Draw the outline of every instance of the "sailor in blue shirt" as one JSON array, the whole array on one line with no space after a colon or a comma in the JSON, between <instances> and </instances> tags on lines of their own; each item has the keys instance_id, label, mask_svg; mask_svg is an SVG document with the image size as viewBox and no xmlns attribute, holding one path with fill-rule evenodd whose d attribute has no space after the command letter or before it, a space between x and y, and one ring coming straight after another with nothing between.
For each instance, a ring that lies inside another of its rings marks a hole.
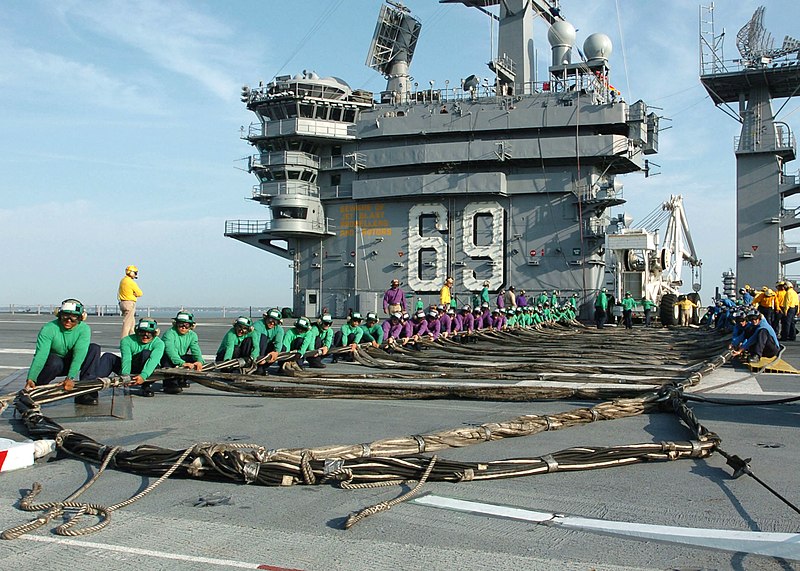
<instances>
[{"instance_id":1,"label":"sailor in blue shirt","mask_svg":"<svg viewBox=\"0 0 800 571\"><path fill-rule=\"evenodd\" d=\"M751 362L757 362L762 357L773 357L777 356L780 350L780 345L776 333L767 320L763 318L762 314L754 311L748 314L748 321L755 326L752 332L745 340L742 344L740 349L733 351L734 356L740 354L744 351L749 352Z\"/></svg>"}]
</instances>

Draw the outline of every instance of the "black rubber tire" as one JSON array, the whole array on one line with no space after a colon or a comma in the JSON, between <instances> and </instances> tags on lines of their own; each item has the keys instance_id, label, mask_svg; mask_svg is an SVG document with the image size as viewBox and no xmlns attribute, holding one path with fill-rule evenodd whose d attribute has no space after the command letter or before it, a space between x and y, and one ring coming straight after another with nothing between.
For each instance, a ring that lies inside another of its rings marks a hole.
<instances>
[{"instance_id":1,"label":"black rubber tire","mask_svg":"<svg viewBox=\"0 0 800 571\"><path fill-rule=\"evenodd\" d=\"M695 325L700 325L700 305L701 299L699 294L695 292L687 294L687 298L696 304L697 306L692 309L691 323Z\"/></svg>"},{"instance_id":2,"label":"black rubber tire","mask_svg":"<svg viewBox=\"0 0 800 571\"><path fill-rule=\"evenodd\" d=\"M679 323L679 316L677 303L678 299L675 294L665 294L661 299L659 307L659 317L663 326L677 326Z\"/></svg>"}]
</instances>

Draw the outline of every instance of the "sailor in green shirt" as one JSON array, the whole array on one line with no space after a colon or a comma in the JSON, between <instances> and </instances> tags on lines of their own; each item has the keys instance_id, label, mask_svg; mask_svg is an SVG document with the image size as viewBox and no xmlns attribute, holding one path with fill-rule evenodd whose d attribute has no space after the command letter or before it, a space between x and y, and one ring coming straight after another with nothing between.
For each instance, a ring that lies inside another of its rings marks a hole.
<instances>
[{"instance_id":1,"label":"sailor in green shirt","mask_svg":"<svg viewBox=\"0 0 800 571\"><path fill-rule=\"evenodd\" d=\"M355 352L357 346L360 342L363 336L363 331L360 326L363 318L359 312L353 312L348 319L348 321L342 325L340 329L334 336L334 346L339 347L351 346L351 353ZM352 354L344 358L349 361L354 361ZM334 363L338 360L334 355Z\"/></svg>"},{"instance_id":2,"label":"sailor in green shirt","mask_svg":"<svg viewBox=\"0 0 800 571\"><path fill-rule=\"evenodd\" d=\"M49 383L58 376L66 375L63 385L65 390L72 390L75 379L86 380L97 378L97 369L100 352L100 346L91 342L91 329L85 322L86 314L80 300L68 299L62 302L57 313L57 318L43 326L37 336L35 353L27 376L26 389ZM77 404L97 404L97 392L76 397Z\"/></svg>"},{"instance_id":3,"label":"sailor in green shirt","mask_svg":"<svg viewBox=\"0 0 800 571\"><path fill-rule=\"evenodd\" d=\"M101 357L100 368L106 377L111 371L123 375L135 375L132 379L133 384L141 385L141 396L148 397L154 396L151 386L153 381L147 381L160 364L164 353L165 343L158 337L159 333L158 325L155 320L143 318L136 325L133 334L123 337L120 341L121 358L111 353L106 353Z\"/></svg>"},{"instance_id":4,"label":"sailor in green shirt","mask_svg":"<svg viewBox=\"0 0 800 571\"><path fill-rule=\"evenodd\" d=\"M263 363L258 366L256 374L266 374L268 366L276 360L283 347L284 330L282 326L282 316L279 309L273 308L263 314L262 319L254 324L254 334L258 335L259 341L258 345L259 351L258 356L259 360L266 358Z\"/></svg>"},{"instance_id":5,"label":"sailor in green shirt","mask_svg":"<svg viewBox=\"0 0 800 571\"><path fill-rule=\"evenodd\" d=\"M232 328L228 330L222 340L216 354L216 362L224 361L236 358L248 358L254 361L257 359L259 351L259 340L254 332L254 328L251 320L248 317L240 316L233 323Z\"/></svg>"},{"instance_id":6,"label":"sailor in green shirt","mask_svg":"<svg viewBox=\"0 0 800 571\"><path fill-rule=\"evenodd\" d=\"M194 331L196 325L192 312L180 311L173 320L173 326L163 334L162 339L165 345L164 355L161 363L161 367L181 367L201 371L203 367L204 362L197 335ZM182 377L176 378L165 378L163 382L163 389L165 393L174 394L182 393L182 389L189 386L188 380Z\"/></svg>"},{"instance_id":7,"label":"sailor in green shirt","mask_svg":"<svg viewBox=\"0 0 800 571\"><path fill-rule=\"evenodd\" d=\"M332 327L333 320L331 315L327 314L322 314L315 324L311 326L308 334L311 338L309 345L312 351L306 355L308 363L311 368L324 368L327 366L320 360L328 354L332 345L334 337Z\"/></svg>"},{"instance_id":8,"label":"sailor in green shirt","mask_svg":"<svg viewBox=\"0 0 800 571\"><path fill-rule=\"evenodd\" d=\"M361 340L363 336L363 332L360 326L363 318L359 312L352 313L347 322L343 324L338 332L334 335L334 345L338 347L344 347L347 345L357 345Z\"/></svg>"},{"instance_id":9,"label":"sailor in green shirt","mask_svg":"<svg viewBox=\"0 0 800 571\"><path fill-rule=\"evenodd\" d=\"M607 288L604 287L597 295L594 306L595 306L595 321L598 329L602 329L606 322L607 317L608 301Z\"/></svg>"},{"instance_id":10,"label":"sailor in green shirt","mask_svg":"<svg viewBox=\"0 0 800 571\"><path fill-rule=\"evenodd\" d=\"M310 332L311 324L308 318L303 316L298 318L293 327L284 333L282 352L297 351L297 355L293 358L282 363L280 371L281 374L291 374L291 370L298 370L302 369L300 363L305 355L309 350L314 339Z\"/></svg>"},{"instance_id":11,"label":"sailor in green shirt","mask_svg":"<svg viewBox=\"0 0 800 571\"><path fill-rule=\"evenodd\" d=\"M652 318L652 311L655 307L655 303L647 297L643 297L641 302L643 309L645 321L645 327L650 327Z\"/></svg>"},{"instance_id":12,"label":"sailor in green shirt","mask_svg":"<svg viewBox=\"0 0 800 571\"><path fill-rule=\"evenodd\" d=\"M382 326L378 322L378 316L373 312L368 312L366 316L365 324L361 325L362 335L362 341L371 342L374 347L379 347L383 342L384 333Z\"/></svg>"},{"instance_id":13,"label":"sailor in green shirt","mask_svg":"<svg viewBox=\"0 0 800 571\"><path fill-rule=\"evenodd\" d=\"M623 309L624 325L626 329L633 329L632 312L636 305L636 300L632 296L631 291L626 291L624 296L621 302Z\"/></svg>"},{"instance_id":14,"label":"sailor in green shirt","mask_svg":"<svg viewBox=\"0 0 800 571\"><path fill-rule=\"evenodd\" d=\"M193 331L196 325L192 313L180 311L173 320L173 326L162 335L165 346L164 356L162 360L162 367L181 367L193 369L197 371L202 370L204 362L197 334Z\"/></svg>"}]
</instances>

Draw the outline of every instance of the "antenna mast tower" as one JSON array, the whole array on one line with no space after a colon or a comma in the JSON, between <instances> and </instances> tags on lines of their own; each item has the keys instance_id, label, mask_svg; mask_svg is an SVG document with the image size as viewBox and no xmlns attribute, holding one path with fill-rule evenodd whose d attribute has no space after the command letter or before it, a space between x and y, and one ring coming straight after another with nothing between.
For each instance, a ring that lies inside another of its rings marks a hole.
<instances>
[{"instance_id":1,"label":"antenna mast tower","mask_svg":"<svg viewBox=\"0 0 800 571\"><path fill-rule=\"evenodd\" d=\"M716 106L742 124L740 136L734 140L737 169L737 257L736 276L740 284L772 284L785 275L785 265L800 260L799 248L785 245L784 231L800 226L800 216L784 208L784 198L800 193L800 179L786 174L785 165L796 158L796 140L787 124L776 120L771 104L772 99L790 98L800 94L800 41L786 35L781 48L773 48L773 39L763 26L764 6L758 8L750 20L735 36L740 59L725 60L722 51L722 40L725 34L715 35L712 6L700 8L700 79ZM738 108L731 107L731 103L738 103Z\"/></svg>"}]
</instances>

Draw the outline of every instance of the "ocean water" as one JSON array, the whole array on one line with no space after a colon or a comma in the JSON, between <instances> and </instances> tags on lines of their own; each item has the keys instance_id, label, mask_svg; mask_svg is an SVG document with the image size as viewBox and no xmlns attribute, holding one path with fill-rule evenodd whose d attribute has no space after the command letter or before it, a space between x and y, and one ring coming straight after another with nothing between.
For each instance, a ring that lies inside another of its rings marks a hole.
<instances>
[{"instance_id":1,"label":"ocean water","mask_svg":"<svg viewBox=\"0 0 800 571\"><path fill-rule=\"evenodd\" d=\"M137 304L136 311L137 317L170 318L175 316L178 312L183 310L192 312L196 317L220 318L244 316L251 317L260 317L262 313L271 308L262 306L236 306L228 307L224 306L206 307L155 306L151 307L143 304ZM0 307L0 314L52 314L59 307L54 305L16 304ZM88 304L84 307L89 315L105 315L110 316L119 315L119 309L117 305L94 305Z\"/></svg>"}]
</instances>

